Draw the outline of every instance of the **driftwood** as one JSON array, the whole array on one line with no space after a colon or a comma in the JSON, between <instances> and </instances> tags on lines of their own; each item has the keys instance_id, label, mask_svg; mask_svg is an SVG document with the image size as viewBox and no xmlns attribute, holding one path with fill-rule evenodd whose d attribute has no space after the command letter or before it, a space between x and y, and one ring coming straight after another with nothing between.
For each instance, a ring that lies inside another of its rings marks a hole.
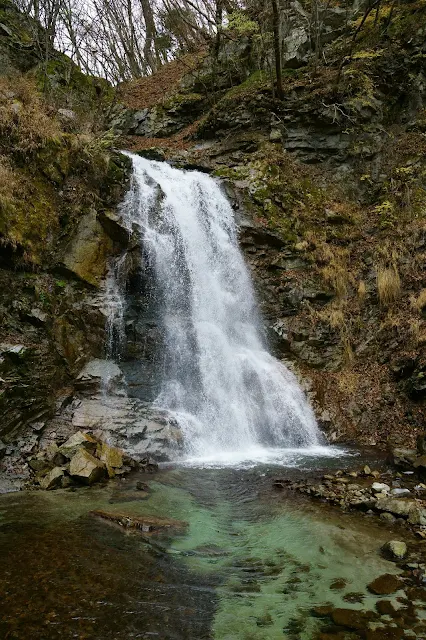
<instances>
[{"instance_id":1,"label":"driftwood","mask_svg":"<svg viewBox=\"0 0 426 640\"><path fill-rule=\"evenodd\" d=\"M119 513L113 513L100 510L96 510L91 512L91 514L118 525L123 528L132 530L136 530L146 534L154 534L164 532L181 532L187 528L188 524L187 522L166 518L162 518L148 515L134 516L129 514Z\"/></svg>"}]
</instances>

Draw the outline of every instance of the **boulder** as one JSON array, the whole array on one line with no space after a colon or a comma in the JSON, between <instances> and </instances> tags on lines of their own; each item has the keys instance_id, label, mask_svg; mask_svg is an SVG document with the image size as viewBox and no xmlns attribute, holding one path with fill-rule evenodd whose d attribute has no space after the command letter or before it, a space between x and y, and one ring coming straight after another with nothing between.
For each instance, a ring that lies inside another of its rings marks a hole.
<instances>
[{"instance_id":1,"label":"boulder","mask_svg":"<svg viewBox=\"0 0 426 640\"><path fill-rule=\"evenodd\" d=\"M105 467L104 463L100 461L93 456L85 449L81 447L71 460L69 472L72 477L80 482L90 485L104 477L105 473Z\"/></svg>"},{"instance_id":2,"label":"boulder","mask_svg":"<svg viewBox=\"0 0 426 640\"><path fill-rule=\"evenodd\" d=\"M417 438L417 450L419 455L423 455L426 454L426 432L419 434Z\"/></svg>"},{"instance_id":3,"label":"boulder","mask_svg":"<svg viewBox=\"0 0 426 640\"><path fill-rule=\"evenodd\" d=\"M69 459L73 458L80 450L84 449L92 453L96 452L97 442L94 438L87 434L82 432L83 431L79 431L74 434L59 448L58 452L64 456Z\"/></svg>"},{"instance_id":4,"label":"boulder","mask_svg":"<svg viewBox=\"0 0 426 640\"><path fill-rule=\"evenodd\" d=\"M403 468L404 469L409 469L412 467L418 456L416 449L408 449L396 448L392 450L391 461L394 466Z\"/></svg>"},{"instance_id":5,"label":"boulder","mask_svg":"<svg viewBox=\"0 0 426 640\"><path fill-rule=\"evenodd\" d=\"M426 509L418 507L414 507L416 508L412 509L409 515L408 520L409 523L415 525L425 526L426 524Z\"/></svg>"},{"instance_id":6,"label":"boulder","mask_svg":"<svg viewBox=\"0 0 426 640\"><path fill-rule=\"evenodd\" d=\"M80 219L75 235L66 248L60 265L59 266L68 273L85 282L93 286L98 287L107 269L107 257L112 254L113 246L112 241L106 233L97 218L96 211L92 211Z\"/></svg>"},{"instance_id":7,"label":"boulder","mask_svg":"<svg viewBox=\"0 0 426 640\"><path fill-rule=\"evenodd\" d=\"M108 470L121 468L123 465L123 453L117 448L110 446L106 443L103 442L98 444L97 451L97 456L106 466Z\"/></svg>"},{"instance_id":8,"label":"boulder","mask_svg":"<svg viewBox=\"0 0 426 640\"><path fill-rule=\"evenodd\" d=\"M119 366L115 363L111 361L100 359L95 359L88 362L78 375L76 381L76 385L79 391L84 391L91 392L106 388L119 387L123 378L123 374Z\"/></svg>"},{"instance_id":9,"label":"boulder","mask_svg":"<svg viewBox=\"0 0 426 640\"><path fill-rule=\"evenodd\" d=\"M387 497L378 499L375 506L379 511L388 512L398 516L408 517L413 510L417 508L417 503L413 500L402 498L396 498Z\"/></svg>"},{"instance_id":10,"label":"boulder","mask_svg":"<svg viewBox=\"0 0 426 640\"><path fill-rule=\"evenodd\" d=\"M422 456L416 458L413 464L413 468L421 470L422 468L423 470L426 469L426 455L422 455Z\"/></svg>"},{"instance_id":11,"label":"boulder","mask_svg":"<svg viewBox=\"0 0 426 640\"><path fill-rule=\"evenodd\" d=\"M373 493L380 493L378 492L388 493L390 490L390 486L384 483L382 483L374 482L372 485L371 490L372 488Z\"/></svg>"},{"instance_id":12,"label":"boulder","mask_svg":"<svg viewBox=\"0 0 426 640\"><path fill-rule=\"evenodd\" d=\"M396 497L401 497L411 495L411 493L409 489L403 488L393 488L390 493L391 493L391 496Z\"/></svg>"},{"instance_id":13,"label":"boulder","mask_svg":"<svg viewBox=\"0 0 426 640\"><path fill-rule=\"evenodd\" d=\"M333 621L336 625L355 630L364 630L367 626L370 619L375 617L374 612L370 612L341 608L335 608L331 615Z\"/></svg>"},{"instance_id":14,"label":"boulder","mask_svg":"<svg viewBox=\"0 0 426 640\"><path fill-rule=\"evenodd\" d=\"M40 480L40 487L45 490L53 489L59 487L66 472L65 468L61 467L55 467L45 476Z\"/></svg>"},{"instance_id":15,"label":"boulder","mask_svg":"<svg viewBox=\"0 0 426 640\"><path fill-rule=\"evenodd\" d=\"M151 147L146 149L135 152L140 156L150 160L165 161L166 157L165 153L163 149L158 147Z\"/></svg>"},{"instance_id":16,"label":"boulder","mask_svg":"<svg viewBox=\"0 0 426 640\"><path fill-rule=\"evenodd\" d=\"M372 581L367 587L370 592L376 595L387 595L395 592L401 587L400 582L397 576L390 574L385 574Z\"/></svg>"},{"instance_id":17,"label":"boulder","mask_svg":"<svg viewBox=\"0 0 426 640\"><path fill-rule=\"evenodd\" d=\"M126 228L123 224L122 218L114 211L106 210L98 214L98 218L102 226L108 235L114 242L118 242L121 246L127 247L131 236L131 230Z\"/></svg>"},{"instance_id":18,"label":"boulder","mask_svg":"<svg viewBox=\"0 0 426 640\"><path fill-rule=\"evenodd\" d=\"M407 545L402 541L393 540L386 543L382 548L383 552L391 558L397 560L402 559L406 556L407 552Z\"/></svg>"}]
</instances>

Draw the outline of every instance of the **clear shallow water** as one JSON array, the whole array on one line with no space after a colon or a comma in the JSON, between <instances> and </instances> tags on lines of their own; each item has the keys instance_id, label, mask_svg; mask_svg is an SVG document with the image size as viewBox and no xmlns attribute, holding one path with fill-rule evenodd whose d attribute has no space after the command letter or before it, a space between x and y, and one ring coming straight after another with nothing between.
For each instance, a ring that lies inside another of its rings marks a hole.
<instances>
[{"instance_id":1,"label":"clear shallow water","mask_svg":"<svg viewBox=\"0 0 426 640\"><path fill-rule=\"evenodd\" d=\"M336 516L328 509L285 500L282 495L271 490L271 478L277 474L262 466L245 470L176 468L162 471L150 481L151 493L147 500L136 490L136 477L100 488L2 496L0 500L0 551L2 562L0 577L0 637L20 639L84 638L91 640L145 638L239 640L266 640L279 638L312 640L320 623L311 614L311 607L327 602L346 607L373 607L375 599L365 591L369 581L381 573L394 571L394 566L379 557L378 549L387 537L384 529L373 525L356 527L344 517ZM147 514L175 518L189 523L186 534L148 541L139 533L130 534L89 514L92 509L135 515ZM363 604L349 605L342 597L351 592L361 592L365 598ZM347 582L342 590L330 589L336 578Z\"/></svg>"}]
</instances>

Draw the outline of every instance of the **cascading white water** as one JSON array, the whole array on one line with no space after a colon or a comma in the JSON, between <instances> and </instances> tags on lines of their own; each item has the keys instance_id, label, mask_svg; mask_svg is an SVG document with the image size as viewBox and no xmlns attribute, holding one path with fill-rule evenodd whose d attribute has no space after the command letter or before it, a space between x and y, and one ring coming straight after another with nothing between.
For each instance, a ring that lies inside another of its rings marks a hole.
<instances>
[{"instance_id":1,"label":"cascading white water","mask_svg":"<svg viewBox=\"0 0 426 640\"><path fill-rule=\"evenodd\" d=\"M128 153L133 163L132 185L121 208L127 225L136 224L142 230L144 247L155 275L157 301L165 338L164 370L161 391L156 401L157 405L174 413L183 431L189 455L205 457L238 451L255 451L261 447L290 448L316 446L319 442L319 433L313 412L292 373L281 363L269 354L264 341L251 280L238 245L237 232L232 209L217 182L205 174L174 169L165 163L151 161Z\"/></svg>"}]
</instances>

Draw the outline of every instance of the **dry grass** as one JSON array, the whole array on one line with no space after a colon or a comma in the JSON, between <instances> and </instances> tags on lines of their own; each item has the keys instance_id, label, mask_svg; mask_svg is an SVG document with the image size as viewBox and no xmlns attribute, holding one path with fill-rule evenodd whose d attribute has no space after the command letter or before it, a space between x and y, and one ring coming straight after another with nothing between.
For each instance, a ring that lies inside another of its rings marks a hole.
<instances>
[{"instance_id":1,"label":"dry grass","mask_svg":"<svg viewBox=\"0 0 426 640\"><path fill-rule=\"evenodd\" d=\"M19 184L7 158L0 156L0 205L2 209L7 209L13 202L19 187Z\"/></svg>"},{"instance_id":2,"label":"dry grass","mask_svg":"<svg viewBox=\"0 0 426 640\"><path fill-rule=\"evenodd\" d=\"M391 266L379 266L377 269L377 287L380 305L388 306L394 303L399 298L401 291L401 281L396 264L395 263Z\"/></svg>"},{"instance_id":3,"label":"dry grass","mask_svg":"<svg viewBox=\"0 0 426 640\"><path fill-rule=\"evenodd\" d=\"M419 313L423 311L426 306L426 289L422 289L420 293L417 297L412 297L411 300L411 305L413 309L419 312Z\"/></svg>"},{"instance_id":4,"label":"dry grass","mask_svg":"<svg viewBox=\"0 0 426 640\"><path fill-rule=\"evenodd\" d=\"M360 303L361 301L362 303L365 299L367 292L367 290L366 285L364 281L360 281L357 292Z\"/></svg>"},{"instance_id":5,"label":"dry grass","mask_svg":"<svg viewBox=\"0 0 426 640\"><path fill-rule=\"evenodd\" d=\"M0 145L5 151L10 150L14 152L29 153L43 146L50 140L56 140L60 138L62 132L58 122L49 115L47 106L38 92L34 82L22 76L18 76L12 81L5 78L0 78Z\"/></svg>"}]
</instances>

